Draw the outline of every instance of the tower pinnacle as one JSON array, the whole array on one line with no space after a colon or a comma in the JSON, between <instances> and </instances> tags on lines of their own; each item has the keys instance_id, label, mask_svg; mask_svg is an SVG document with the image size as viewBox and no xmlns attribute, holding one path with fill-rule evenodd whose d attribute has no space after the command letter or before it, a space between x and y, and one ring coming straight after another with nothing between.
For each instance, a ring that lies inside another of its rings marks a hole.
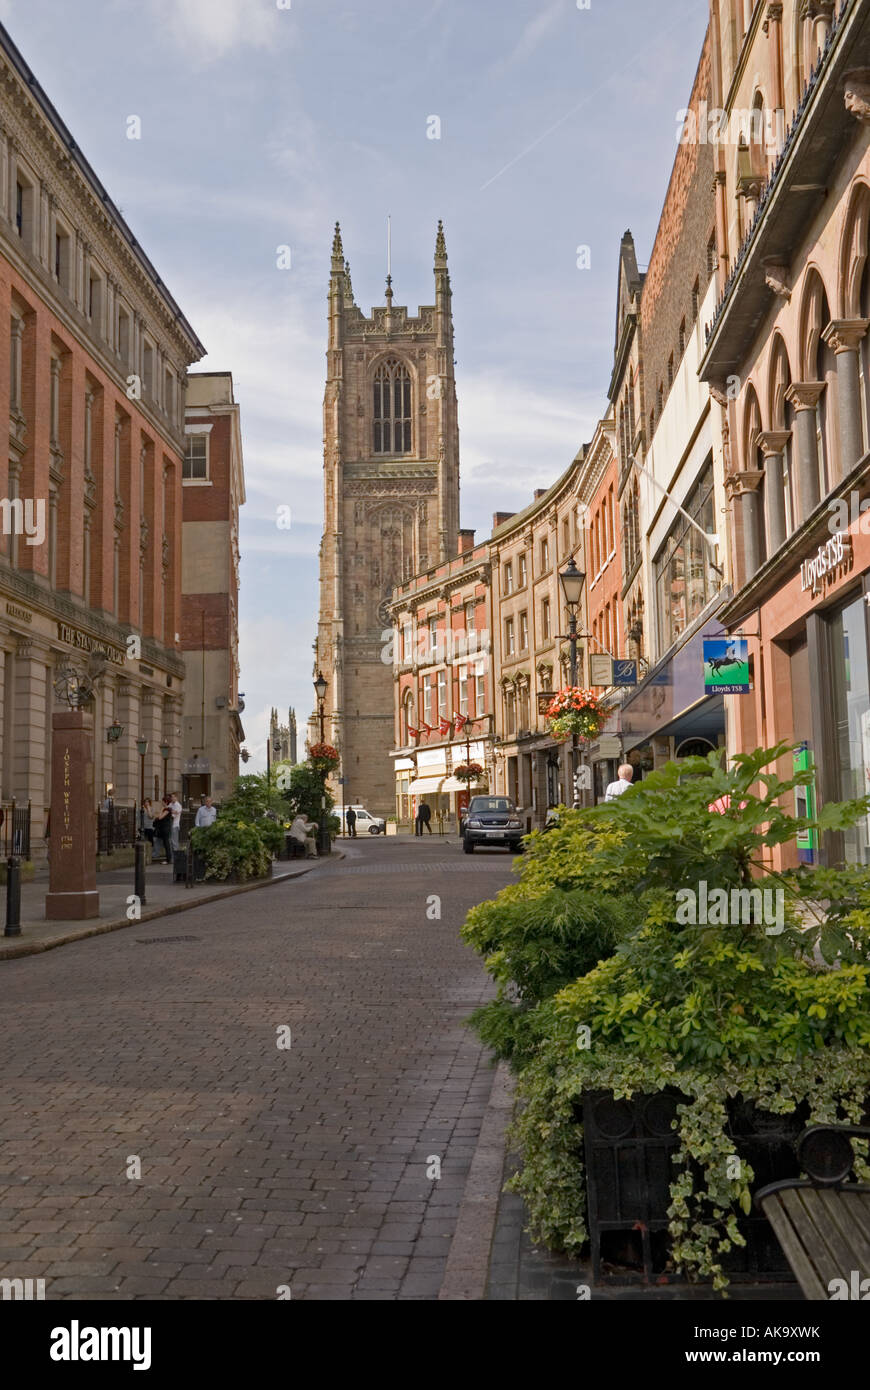
<instances>
[{"instance_id":1,"label":"tower pinnacle","mask_svg":"<svg viewBox=\"0 0 870 1390\"><path fill-rule=\"evenodd\" d=\"M446 242L444 234L442 221L439 218L436 237L434 268L437 270L447 270L447 259Z\"/></svg>"},{"instance_id":2,"label":"tower pinnacle","mask_svg":"<svg viewBox=\"0 0 870 1390\"><path fill-rule=\"evenodd\" d=\"M332 263L331 267L333 272L343 272L345 263L344 259L342 241L339 222L336 220L332 250Z\"/></svg>"}]
</instances>

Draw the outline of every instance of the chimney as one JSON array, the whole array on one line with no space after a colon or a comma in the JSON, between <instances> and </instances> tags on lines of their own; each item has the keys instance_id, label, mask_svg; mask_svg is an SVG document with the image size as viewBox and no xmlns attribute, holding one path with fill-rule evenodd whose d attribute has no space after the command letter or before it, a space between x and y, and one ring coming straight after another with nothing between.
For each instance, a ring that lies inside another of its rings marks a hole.
<instances>
[{"instance_id":1,"label":"chimney","mask_svg":"<svg viewBox=\"0 0 870 1390\"><path fill-rule=\"evenodd\" d=\"M460 555L472 551L474 547L475 530L465 528L459 530L459 548L458 552Z\"/></svg>"},{"instance_id":2,"label":"chimney","mask_svg":"<svg viewBox=\"0 0 870 1390\"><path fill-rule=\"evenodd\" d=\"M534 500L536 501L549 490L546 488L538 488L534 490Z\"/></svg>"},{"instance_id":3,"label":"chimney","mask_svg":"<svg viewBox=\"0 0 870 1390\"><path fill-rule=\"evenodd\" d=\"M493 515L493 523L492 521L493 530L513 517L517 513L511 512L495 512Z\"/></svg>"}]
</instances>

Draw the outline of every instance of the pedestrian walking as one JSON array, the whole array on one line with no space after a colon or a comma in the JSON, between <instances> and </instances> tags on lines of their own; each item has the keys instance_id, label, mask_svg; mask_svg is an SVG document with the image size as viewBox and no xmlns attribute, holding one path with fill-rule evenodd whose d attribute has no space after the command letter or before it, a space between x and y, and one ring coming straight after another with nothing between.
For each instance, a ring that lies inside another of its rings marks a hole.
<instances>
[{"instance_id":1,"label":"pedestrian walking","mask_svg":"<svg viewBox=\"0 0 870 1390\"><path fill-rule=\"evenodd\" d=\"M431 808L427 802L424 800L420 802L417 812L415 830L416 834L422 837L423 833L423 826L427 829L430 835L432 834L431 821Z\"/></svg>"},{"instance_id":2,"label":"pedestrian walking","mask_svg":"<svg viewBox=\"0 0 870 1390\"><path fill-rule=\"evenodd\" d=\"M140 810L140 827L143 838L151 844L153 856L154 830L154 809L150 798L146 797L143 801Z\"/></svg>"},{"instance_id":3,"label":"pedestrian walking","mask_svg":"<svg viewBox=\"0 0 870 1390\"><path fill-rule=\"evenodd\" d=\"M154 841L155 845L159 844L164 856L164 862L168 864L173 862L172 847L172 813L170 809L171 799L168 795L163 798L162 803L153 818ZM153 862L161 862L155 858Z\"/></svg>"},{"instance_id":4,"label":"pedestrian walking","mask_svg":"<svg viewBox=\"0 0 870 1390\"><path fill-rule=\"evenodd\" d=\"M349 807L346 812L346 820L347 830L350 837L356 838L356 813L352 807Z\"/></svg>"},{"instance_id":5,"label":"pedestrian walking","mask_svg":"<svg viewBox=\"0 0 870 1390\"><path fill-rule=\"evenodd\" d=\"M632 786L633 766L629 764L623 764L618 767L618 779L607 786L605 793L605 802L614 801Z\"/></svg>"},{"instance_id":6,"label":"pedestrian walking","mask_svg":"<svg viewBox=\"0 0 870 1390\"><path fill-rule=\"evenodd\" d=\"M172 793L169 805L172 819L171 824L171 841L173 852L179 848L179 842L180 820L183 808L179 801L176 793Z\"/></svg>"},{"instance_id":7,"label":"pedestrian walking","mask_svg":"<svg viewBox=\"0 0 870 1390\"><path fill-rule=\"evenodd\" d=\"M195 826L198 828L206 828L214 824L217 816L217 809L213 804L212 798L208 796L197 810L195 818Z\"/></svg>"}]
</instances>

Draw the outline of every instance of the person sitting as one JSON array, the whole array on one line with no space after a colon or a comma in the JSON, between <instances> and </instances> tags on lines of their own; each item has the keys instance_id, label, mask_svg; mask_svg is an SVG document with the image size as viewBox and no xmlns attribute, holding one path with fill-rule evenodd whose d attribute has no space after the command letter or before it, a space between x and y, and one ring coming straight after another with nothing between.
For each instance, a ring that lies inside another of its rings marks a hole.
<instances>
[{"instance_id":1,"label":"person sitting","mask_svg":"<svg viewBox=\"0 0 870 1390\"><path fill-rule=\"evenodd\" d=\"M300 814L292 821L288 835L304 845L306 858L317 857L317 845L315 835L317 827L307 820L305 816Z\"/></svg>"}]
</instances>

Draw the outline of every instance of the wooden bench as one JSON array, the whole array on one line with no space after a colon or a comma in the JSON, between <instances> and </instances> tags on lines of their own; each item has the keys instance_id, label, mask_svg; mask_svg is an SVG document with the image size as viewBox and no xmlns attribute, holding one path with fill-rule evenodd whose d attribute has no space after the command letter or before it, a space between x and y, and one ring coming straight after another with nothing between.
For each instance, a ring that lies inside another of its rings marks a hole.
<instances>
[{"instance_id":1,"label":"wooden bench","mask_svg":"<svg viewBox=\"0 0 870 1390\"><path fill-rule=\"evenodd\" d=\"M769 1221L807 1300L817 1300L870 1298L870 1186L849 1181L855 1161L851 1138L870 1138L870 1128L833 1125L814 1125L805 1130L796 1144L797 1157L808 1179L783 1181L768 1185L757 1193L754 1200Z\"/></svg>"}]
</instances>

